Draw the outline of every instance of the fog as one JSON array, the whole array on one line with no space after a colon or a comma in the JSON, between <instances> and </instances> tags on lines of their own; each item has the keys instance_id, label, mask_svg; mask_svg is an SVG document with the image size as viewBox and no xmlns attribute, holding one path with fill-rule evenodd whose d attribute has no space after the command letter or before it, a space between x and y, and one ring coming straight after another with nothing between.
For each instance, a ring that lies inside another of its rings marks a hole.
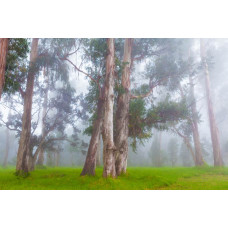
<instances>
[{"instance_id":1,"label":"fog","mask_svg":"<svg viewBox=\"0 0 228 228\"><path fill-rule=\"evenodd\" d=\"M88 148L91 136L83 133L91 124L90 119L92 116L87 106L83 104L89 91L91 84L91 80L84 74L77 70L68 61L67 65L69 73L69 85L75 90L74 96L79 97L71 114L75 127L71 126L70 121L65 123L64 135L68 137L69 140L58 141L54 146L59 148L59 157L58 166L83 166L85 161ZM150 130L151 136L141 142L137 140L137 148L132 148L131 144L133 139L129 137L128 166L148 166L152 167L169 166L195 166L188 148L185 148L183 138L173 132L170 128L161 130L153 126ZM208 53L208 59L211 93L219 135L222 157L224 164L228 166L228 114L228 56L228 39L204 39ZM18 113L22 114L23 109L21 96L17 91L13 94L3 93L0 105L1 115L0 140L0 163L3 164L5 155L7 148L7 134L9 134L9 142L8 165L16 165L17 153L20 135L17 130L15 131L12 126L18 121L21 121L14 116ZM204 75L203 69L199 65L197 72L194 76L194 83L196 103L196 107L200 117L198 124L201 145L203 149L203 158L206 163L210 165L214 163L209 121L208 116ZM33 99L40 99L40 102L34 103L33 107L32 122L38 123L34 133L38 138L42 131L42 120L41 116L42 110L43 95L40 95L40 89L45 83L43 79L43 73L41 69L35 80L38 85L34 90L35 91ZM148 77L145 77L145 72L149 62L156 61L157 55L153 57L146 57L142 61L136 62L132 71L131 90L139 88L143 84L149 83ZM154 89L152 97L154 104L164 100L167 93L171 93L171 99L179 99L180 95L178 91L169 92L164 86L159 86ZM70 59L75 65L80 66L80 71L87 71L90 63L84 63L83 49L70 57ZM194 62L200 65L200 39L191 39L193 52ZM55 162L48 163L48 159L55 154L54 153L45 151L44 165L56 166ZM68 90L60 79L55 82L58 88L62 88ZM70 138L75 128L77 128L77 133L78 141ZM12 124L6 127L8 119L9 111L13 117ZM55 99L56 92L50 90L49 95L49 99ZM100 140L100 161L102 166L102 140ZM56 114L54 108L48 115L51 120ZM181 81L183 87L189 84L188 78ZM156 152L160 156L159 161L156 161ZM193 140L191 135L190 140L193 147ZM77 144L72 147L72 142ZM9 106L13 107L10 112ZM37 147L35 145L34 152ZM29 52L27 58L29 59ZM14 101L10 100L11 97Z\"/></svg>"}]
</instances>

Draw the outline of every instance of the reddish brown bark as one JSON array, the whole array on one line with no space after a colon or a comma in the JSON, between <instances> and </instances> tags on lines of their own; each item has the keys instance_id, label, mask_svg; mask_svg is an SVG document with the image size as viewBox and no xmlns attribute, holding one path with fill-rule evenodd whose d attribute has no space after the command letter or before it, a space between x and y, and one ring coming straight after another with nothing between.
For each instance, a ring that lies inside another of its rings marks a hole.
<instances>
[{"instance_id":1,"label":"reddish brown bark","mask_svg":"<svg viewBox=\"0 0 228 228\"><path fill-rule=\"evenodd\" d=\"M27 78L26 89L24 96L24 107L22 119L22 131L20 136L18 152L17 155L17 159L16 170L18 174L26 172L28 172L27 156L29 156L30 143L31 131L31 119L32 105L33 91L35 75L36 71L35 67L35 63L38 55L38 43L39 39L37 38L33 38L30 56L30 63L29 70Z\"/></svg>"},{"instance_id":2,"label":"reddish brown bark","mask_svg":"<svg viewBox=\"0 0 228 228\"><path fill-rule=\"evenodd\" d=\"M128 150L128 144L129 126L128 128L129 120L129 113L130 91L130 71L131 61L132 47L133 39L127 39L125 40L124 51L124 55L123 60L124 64L124 68L122 73L121 84L124 91L123 93L119 94L117 102L116 123L115 142L116 150L117 148L116 155L116 169L117 175L119 175L123 173L126 173L127 164Z\"/></svg>"},{"instance_id":3,"label":"reddish brown bark","mask_svg":"<svg viewBox=\"0 0 228 228\"><path fill-rule=\"evenodd\" d=\"M8 38L0 38L0 98L1 100L1 96L3 89L5 78L5 74L6 58L8 50Z\"/></svg>"},{"instance_id":4,"label":"reddish brown bark","mask_svg":"<svg viewBox=\"0 0 228 228\"><path fill-rule=\"evenodd\" d=\"M209 120L211 137L213 149L214 161L214 166L222 166L223 164L222 158L221 156L221 152L219 138L218 130L215 117L213 104L212 101L211 89L210 84L210 80L208 66L206 59L205 47L204 46L204 42L201 38L200 42L201 56L201 58L204 70L205 77L206 97L207 101L208 111Z\"/></svg>"},{"instance_id":5,"label":"reddish brown bark","mask_svg":"<svg viewBox=\"0 0 228 228\"><path fill-rule=\"evenodd\" d=\"M96 161L96 156L98 148L98 145L100 142L101 129L103 120L104 106L104 99L102 95L103 94L101 94L98 101L97 110L97 119L94 121L93 126L93 130L86 158L85 163L83 169L81 173L81 176L88 175L95 175ZM101 90L104 91L104 90L105 89Z\"/></svg>"}]
</instances>

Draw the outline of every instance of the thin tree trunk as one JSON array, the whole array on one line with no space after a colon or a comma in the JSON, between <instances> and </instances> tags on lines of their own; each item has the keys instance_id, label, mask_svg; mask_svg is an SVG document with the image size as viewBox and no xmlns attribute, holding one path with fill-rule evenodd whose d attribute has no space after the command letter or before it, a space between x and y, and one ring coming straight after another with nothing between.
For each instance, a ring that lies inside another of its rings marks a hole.
<instances>
[{"instance_id":1,"label":"thin tree trunk","mask_svg":"<svg viewBox=\"0 0 228 228\"><path fill-rule=\"evenodd\" d=\"M161 153L161 147L162 137L162 133L160 130L159 135L159 166L160 168L162 164Z\"/></svg>"},{"instance_id":2,"label":"thin tree trunk","mask_svg":"<svg viewBox=\"0 0 228 228\"><path fill-rule=\"evenodd\" d=\"M53 151L49 151L48 155L47 153L48 158L47 161L47 165L51 167L53 166ZM73 156L71 159L71 160L73 164Z\"/></svg>"},{"instance_id":3,"label":"thin tree trunk","mask_svg":"<svg viewBox=\"0 0 228 228\"><path fill-rule=\"evenodd\" d=\"M210 84L210 80L208 66L206 59L205 49L203 40L201 38L200 42L201 54L201 59L203 64L205 77L206 96L208 108L209 121L210 125L211 138L212 142L214 159L214 166L221 166L223 165L223 161L222 161L220 145L219 138L218 130L215 117L213 104L212 102L212 98Z\"/></svg>"},{"instance_id":4,"label":"thin tree trunk","mask_svg":"<svg viewBox=\"0 0 228 228\"><path fill-rule=\"evenodd\" d=\"M108 177L110 176L115 177L116 175L115 162L115 148L113 134L113 117L114 95L114 80L115 56L114 39L112 38L107 39L108 54L106 60L106 67L105 88L105 108L104 115L103 134L103 138L104 152L103 156L104 160L103 162L104 164L103 175L104 177Z\"/></svg>"},{"instance_id":5,"label":"thin tree trunk","mask_svg":"<svg viewBox=\"0 0 228 228\"><path fill-rule=\"evenodd\" d=\"M200 166L204 165L204 161L203 159L201 147L200 140L199 132L198 127L198 123L196 118L197 116L197 111L195 99L194 88L193 80L191 76L189 76L190 87L191 91L191 97L193 102L192 102L191 106L192 116L192 120L191 124L192 128L193 136L195 151L196 166Z\"/></svg>"},{"instance_id":6,"label":"thin tree trunk","mask_svg":"<svg viewBox=\"0 0 228 228\"><path fill-rule=\"evenodd\" d=\"M0 38L0 99L1 101L1 96L3 89L5 78L5 74L6 58L8 50L8 40L10 39L6 38Z\"/></svg>"},{"instance_id":7,"label":"thin tree trunk","mask_svg":"<svg viewBox=\"0 0 228 228\"><path fill-rule=\"evenodd\" d=\"M55 166L58 167L59 165L59 159L60 153L61 152L57 151L55 153Z\"/></svg>"},{"instance_id":8,"label":"thin tree trunk","mask_svg":"<svg viewBox=\"0 0 228 228\"><path fill-rule=\"evenodd\" d=\"M48 95L49 85L49 81L48 72L45 71L45 68L44 70L44 78L45 90L43 106L42 119L42 137L44 137L46 133L45 130L46 130L45 119L47 111ZM43 145L40 150L38 158L37 165L43 166L44 162L44 150Z\"/></svg>"},{"instance_id":9,"label":"thin tree trunk","mask_svg":"<svg viewBox=\"0 0 228 228\"><path fill-rule=\"evenodd\" d=\"M196 165L196 159L195 154L189 139L178 131L175 127L174 129L174 133L175 131L183 140L185 144L189 150L191 154L195 165Z\"/></svg>"},{"instance_id":10,"label":"thin tree trunk","mask_svg":"<svg viewBox=\"0 0 228 228\"><path fill-rule=\"evenodd\" d=\"M27 163L26 158L29 152L30 139L31 135L31 119L32 103L33 91L35 75L36 71L35 67L35 63L38 55L38 38L33 38L30 56L30 63L26 87L26 91L24 95L24 107L22 121L22 131L20 137L19 146L17 155L17 159L16 170L18 174L22 174L28 172L28 167Z\"/></svg>"},{"instance_id":11,"label":"thin tree trunk","mask_svg":"<svg viewBox=\"0 0 228 228\"><path fill-rule=\"evenodd\" d=\"M121 80L121 84L124 90L124 92L120 94L119 94L117 102L116 122L115 143L117 149L116 156L116 169L117 175L119 175L123 173L126 173L127 164L128 150L128 145L129 125L128 127L129 120L129 116L130 88L130 73L131 59L132 47L133 39L127 39L125 40L124 51L124 58L123 56L124 67Z\"/></svg>"},{"instance_id":12,"label":"thin tree trunk","mask_svg":"<svg viewBox=\"0 0 228 228\"><path fill-rule=\"evenodd\" d=\"M95 175L96 161L96 156L98 148L98 145L100 142L101 129L103 120L104 106L104 100L103 96L104 88L103 88L98 101L97 110L97 119L94 121L93 126L93 130L86 158L85 163L83 169L81 173L81 176L88 175Z\"/></svg>"},{"instance_id":13,"label":"thin tree trunk","mask_svg":"<svg viewBox=\"0 0 228 228\"><path fill-rule=\"evenodd\" d=\"M6 129L6 145L4 158L3 167L6 167L8 162L9 147L9 137L10 137L9 133L9 129L7 127Z\"/></svg>"},{"instance_id":14,"label":"thin tree trunk","mask_svg":"<svg viewBox=\"0 0 228 228\"><path fill-rule=\"evenodd\" d=\"M41 141L34 154L33 153L33 148L30 148L29 152L28 161L28 171L33 171L35 169L35 165L37 160L37 158L40 153L41 148L42 148L45 141L45 134Z\"/></svg>"}]
</instances>

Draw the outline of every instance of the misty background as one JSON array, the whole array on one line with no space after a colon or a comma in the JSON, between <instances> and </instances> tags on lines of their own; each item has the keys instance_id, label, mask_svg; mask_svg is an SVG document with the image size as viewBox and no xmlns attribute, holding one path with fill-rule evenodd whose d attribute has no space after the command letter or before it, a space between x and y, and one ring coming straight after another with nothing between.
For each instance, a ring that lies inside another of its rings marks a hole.
<instances>
[{"instance_id":1,"label":"misty background","mask_svg":"<svg viewBox=\"0 0 228 228\"><path fill-rule=\"evenodd\" d=\"M189 151L184 144L182 138L170 131L159 131L152 128L152 137L143 143L138 145L136 152L129 146L128 166L193 166L194 164ZM228 115L228 43L228 39L207 39L207 43L210 47L211 55L210 75L212 96L219 133L223 160L225 165L228 165ZM205 160L209 165L213 165L213 158L209 124L204 84L204 77L202 71L197 76L195 83L195 93L197 108L200 114L199 130L203 152L203 156ZM83 166L86 156L90 137L82 132L89 126L89 122L78 119L76 125L80 131L78 139L86 143L84 147L72 147L70 143L64 140L60 144L61 148L60 153L59 166ZM15 165L18 147L18 137L16 137L16 132L12 131L7 132L7 128L3 124L0 128L0 163L2 164L4 159L4 155L6 148L7 134L9 134L9 150L8 161L9 165ZM76 90L76 94L84 96L88 93L89 81L84 75L75 71L71 66L70 75L70 85ZM9 112L9 108L5 103L3 95L0 105L3 115L3 120L6 120ZM134 75L137 75L144 70L146 63L143 62L136 65ZM199 52L199 40L195 38L195 53ZM80 62L80 54L71 56L72 60ZM38 135L41 130L41 121L36 130ZM71 127L68 127L65 132L70 135L72 131ZM48 154L45 152L45 164L48 164ZM141 84L141 80L137 81L137 77L131 86L134 86L134 83ZM22 110L21 106L17 104L16 109ZM158 154L160 154L159 162L156 162ZM102 144L101 146L101 163L102 161ZM52 167L56 164L50 164ZM15 100L17 95L14 95ZM59 86L61 87L61 82Z\"/></svg>"}]
</instances>

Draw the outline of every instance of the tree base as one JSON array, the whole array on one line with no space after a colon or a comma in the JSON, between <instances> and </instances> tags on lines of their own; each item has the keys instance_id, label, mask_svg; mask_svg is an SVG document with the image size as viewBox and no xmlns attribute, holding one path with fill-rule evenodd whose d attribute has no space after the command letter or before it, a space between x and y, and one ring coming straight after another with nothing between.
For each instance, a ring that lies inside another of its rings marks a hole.
<instances>
[{"instance_id":1,"label":"tree base","mask_svg":"<svg viewBox=\"0 0 228 228\"><path fill-rule=\"evenodd\" d=\"M16 175L14 176L25 178L27 178L30 174L28 171L18 170L14 173Z\"/></svg>"}]
</instances>

